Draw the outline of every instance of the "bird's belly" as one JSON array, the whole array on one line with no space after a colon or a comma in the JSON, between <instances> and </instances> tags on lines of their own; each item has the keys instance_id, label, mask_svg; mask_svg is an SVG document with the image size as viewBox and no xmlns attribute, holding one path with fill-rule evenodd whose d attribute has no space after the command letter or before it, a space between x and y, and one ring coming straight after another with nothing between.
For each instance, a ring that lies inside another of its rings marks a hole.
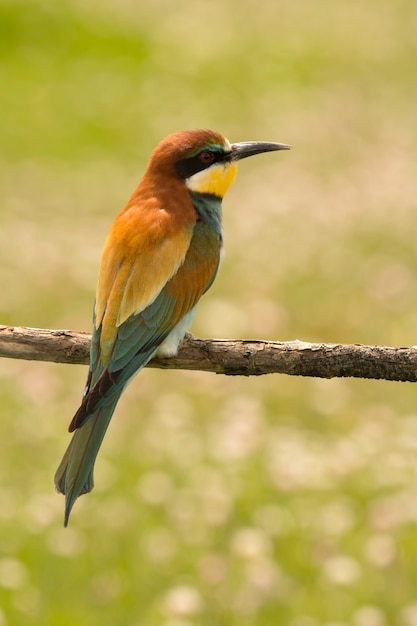
<instances>
[{"instance_id":1,"label":"bird's belly","mask_svg":"<svg viewBox=\"0 0 417 626\"><path fill-rule=\"evenodd\" d=\"M195 313L196 306L188 312L177 324L166 338L160 345L155 354L160 357L170 357L176 354L179 346L183 339L187 330L191 324Z\"/></svg>"}]
</instances>

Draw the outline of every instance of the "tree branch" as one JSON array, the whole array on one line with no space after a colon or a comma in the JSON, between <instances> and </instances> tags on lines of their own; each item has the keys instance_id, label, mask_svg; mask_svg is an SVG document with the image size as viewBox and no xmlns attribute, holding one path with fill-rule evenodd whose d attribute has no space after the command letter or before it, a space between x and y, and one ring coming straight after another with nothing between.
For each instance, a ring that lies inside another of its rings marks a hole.
<instances>
[{"instance_id":1,"label":"tree branch","mask_svg":"<svg viewBox=\"0 0 417 626\"><path fill-rule=\"evenodd\" d=\"M199 370L218 374L250 376L275 373L326 378L339 377L350 377L417 382L417 349L380 346L309 343L300 341L280 342L248 340L196 339L187 336L176 356L169 359L155 358L147 366L168 369ZM74 364L88 364L91 334L65 330L55 330L0 326L0 357Z\"/></svg>"}]
</instances>

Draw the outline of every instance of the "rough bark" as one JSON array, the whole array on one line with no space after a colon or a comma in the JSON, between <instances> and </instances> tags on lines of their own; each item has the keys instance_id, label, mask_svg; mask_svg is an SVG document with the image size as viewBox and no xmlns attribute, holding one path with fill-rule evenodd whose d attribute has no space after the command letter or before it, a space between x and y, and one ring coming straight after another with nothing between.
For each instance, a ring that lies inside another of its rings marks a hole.
<instances>
[{"instance_id":1,"label":"rough bark","mask_svg":"<svg viewBox=\"0 0 417 626\"><path fill-rule=\"evenodd\" d=\"M176 356L169 359L154 358L147 366L168 369L199 370L218 374L251 376L276 373L326 378L339 377L350 377L417 382L417 349L381 346L311 343L300 341L281 342L252 340L198 339L187 336ZM0 326L0 357L74 364L88 364L91 335L84 332Z\"/></svg>"}]
</instances>

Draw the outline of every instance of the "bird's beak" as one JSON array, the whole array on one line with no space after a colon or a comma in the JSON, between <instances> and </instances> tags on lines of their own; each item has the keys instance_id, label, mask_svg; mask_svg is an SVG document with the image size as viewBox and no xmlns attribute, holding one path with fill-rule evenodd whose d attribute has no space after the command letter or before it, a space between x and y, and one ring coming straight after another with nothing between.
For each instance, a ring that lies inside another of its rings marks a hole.
<instances>
[{"instance_id":1,"label":"bird's beak","mask_svg":"<svg viewBox=\"0 0 417 626\"><path fill-rule=\"evenodd\" d=\"M234 161L240 160L247 157L265 152L281 150L289 150L292 146L285 144L281 143L267 142L239 142L231 145L231 159Z\"/></svg>"}]
</instances>

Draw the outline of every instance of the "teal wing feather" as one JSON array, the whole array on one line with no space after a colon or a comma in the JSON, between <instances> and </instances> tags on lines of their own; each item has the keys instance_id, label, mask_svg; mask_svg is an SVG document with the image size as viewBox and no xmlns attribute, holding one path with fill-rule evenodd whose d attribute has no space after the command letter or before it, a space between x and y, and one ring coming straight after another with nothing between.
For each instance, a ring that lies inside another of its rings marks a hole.
<instances>
[{"instance_id":1,"label":"teal wing feather","mask_svg":"<svg viewBox=\"0 0 417 626\"><path fill-rule=\"evenodd\" d=\"M168 289L164 288L155 301L143 311L138 314L130 316L118 329L108 365L104 367L101 363L99 357L99 339L101 327L95 331L94 346L92 351L97 352L88 380L87 392L80 407L70 425L70 431L80 428L96 410L107 403L109 395L120 394L129 381L143 368L152 357L159 346L169 334L177 322L174 317L176 299L166 293Z\"/></svg>"},{"instance_id":2,"label":"teal wing feather","mask_svg":"<svg viewBox=\"0 0 417 626\"><path fill-rule=\"evenodd\" d=\"M107 363L103 363L101 357L101 342L102 324L93 332L90 367L85 394L82 402L70 425L70 431L76 431L55 475L55 483L58 490L66 495L65 524L67 524L71 509L78 496L91 490L93 486L93 470L96 457L119 398L127 384L147 363L177 324L194 308L201 296L208 288L216 275L220 258L221 236L204 222L197 222L191 244L183 263L174 276L166 283L152 303L138 313L133 313L118 326Z\"/></svg>"},{"instance_id":3,"label":"teal wing feather","mask_svg":"<svg viewBox=\"0 0 417 626\"><path fill-rule=\"evenodd\" d=\"M164 287L154 301L143 310L130 316L118 327L107 366L103 366L100 360L100 343L101 325L93 334L91 368L88 380L87 392L81 405L70 425L71 432L84 424L95 411L106 403L109 394L120 393L129 381L143 368L176 325L197 303L203 293L209 288L217 272L219 263L221 239L220 235L204 222L197 222L191 245L184 262L175 275Z\"/></svg>"}]
</instances>

